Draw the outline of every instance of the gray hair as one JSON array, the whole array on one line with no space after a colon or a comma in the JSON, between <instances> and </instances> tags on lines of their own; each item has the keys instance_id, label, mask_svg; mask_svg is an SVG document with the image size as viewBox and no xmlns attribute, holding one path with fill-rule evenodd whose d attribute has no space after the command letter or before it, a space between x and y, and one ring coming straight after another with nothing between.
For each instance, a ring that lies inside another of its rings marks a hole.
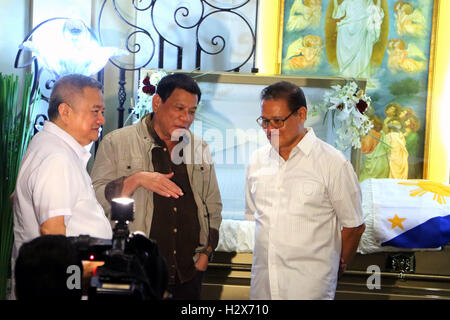
<instances>
[{"instance_id":1,"label":"gray hair","mask_svg":"<svg viewBox=\"0 0 450 320\"><path fill-rule=\"evenodd\" d=\"M49 101L48 114L50 120L54 120L58 118L58 108L61 103L68 103L72 99L74 95L81 95L86 87L92 88L96 88L103 91L103 87L101 83L94 79L80 74L71 74L63 77L56 81L53 88Z\"/></svg>"}]
</instances>

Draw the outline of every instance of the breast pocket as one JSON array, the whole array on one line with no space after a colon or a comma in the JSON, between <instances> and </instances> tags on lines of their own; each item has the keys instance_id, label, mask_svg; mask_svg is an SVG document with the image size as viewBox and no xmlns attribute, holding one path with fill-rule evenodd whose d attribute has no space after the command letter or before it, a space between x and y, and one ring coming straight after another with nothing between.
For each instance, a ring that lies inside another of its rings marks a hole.
<instances>
[{"instance_id":1,"label":"breast pocket","mask_svg":"<svg viewBox=\"0 0 450 320\"><path fill-rule=\"evenodd\" d=\"M289 211L288 213L294 215L307 215L314 211L321 206L324 199L324 186L320 183L316 181L311 180L307 180L298 183L291 188L290 192Z\"/></svg>"},{"instance_id":2,"label":"breast pocket","mask_svg":"<svg viewBox=\"0 0 450 320\"><path fill-rule=\"evenodd\" d=\"M301 181L290 188L290 196L287 208L286 213L279 222L283 231L283 237L280 238L280 243L287 246L297 247L307 245L308 242L315 237L316 225L318 223L322 220L322 216L327 213L321 209L324 199L324 189L323 185L316 181L306 180L308 181Z\"/></svg>"},{"instance_id":3,"label":"breast pocket","mask_svg":"<svg viewBox=\"0 0 450 320\"><path fill-rule=\"evenodd\" d=\"M133 158L131 159L124 159L119 161L118 171L118 175L121 176L129 176L135 173L142 171L147 171L144 165L144 159L140 158Z\"/></svg>"},{"instance_id":4,"label":"breast pocket","mask_svg":"<svg viewBox=\"0 0 450 320\"><path fill-rule=\"evenodd\" d=\"M211 166L207 164L202 164L198 165L196 164L193 169L193 173L194 185L198 188L199 188L198 192L199 192L202 199L205 199L206 195L207 189L209 185Z\"/></svg>"}]
</instances>

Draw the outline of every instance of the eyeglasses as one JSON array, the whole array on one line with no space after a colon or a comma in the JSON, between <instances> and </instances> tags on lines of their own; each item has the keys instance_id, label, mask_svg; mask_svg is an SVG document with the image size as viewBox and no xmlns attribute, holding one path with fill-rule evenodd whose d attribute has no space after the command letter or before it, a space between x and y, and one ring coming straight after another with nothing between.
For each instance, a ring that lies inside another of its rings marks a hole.
<instances>
[{"instance_id":1,"label":"eyeglasses","mask_svg":"<svg viewBox=\"0 0 450 320\"><path fill-rule=\"evenodd\" d=\"M260 117L256 119L256 121L262 128L266 129L269 127L269 123L273 128L278 129L283 127L286 120L292 115L300 109L298 108L293 111L286 117L282 119L278 118L268 119L266 119L261 116Z\"/></svg>"}]
</instances>

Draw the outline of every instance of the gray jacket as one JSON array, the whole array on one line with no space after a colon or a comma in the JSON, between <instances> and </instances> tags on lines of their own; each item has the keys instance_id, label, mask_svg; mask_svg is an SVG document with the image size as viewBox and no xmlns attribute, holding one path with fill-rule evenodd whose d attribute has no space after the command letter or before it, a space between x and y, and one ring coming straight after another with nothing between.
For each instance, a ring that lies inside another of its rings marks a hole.
<instances>
[{"instance_id":1,"label":"gray jacket","mask_svg":"<svg viewBox=\"0 0 450 320\"><path fill-rule=\"evenodd\" d=\"M154 171L151 151L157 144L148 132L144 116L137 124L116 130L106 135L102 140L99 146L91 174L93 185L98 200L103 207L108 217L110 216L110 205L105 196L105 188L108 183L121 177L126 177L141 171ZM221 215L222 203L214 167L208 146L203 140L189 132L190 136L189 143L183 148L189 180L198 209L198 218L200 226L200 245L196 250L194 261L198 260L198 254L206 249L212 243L208 243L211 228L217 235L222 219ZM132 197L135 201L135 220L129 224L130 232L141 231L149 236L153 214L153 193L141 187L136 190Z\"/></svg>"}]
</instances>

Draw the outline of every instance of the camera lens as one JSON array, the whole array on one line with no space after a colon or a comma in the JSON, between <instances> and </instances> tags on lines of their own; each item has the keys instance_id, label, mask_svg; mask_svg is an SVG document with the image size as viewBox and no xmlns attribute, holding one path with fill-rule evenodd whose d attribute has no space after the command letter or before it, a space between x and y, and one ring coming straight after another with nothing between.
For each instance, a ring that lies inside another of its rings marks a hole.
<instances>
[{"instance_id":1,"label":"camera lens","mask_svg":"<svg viewBox=\"0 0 450 320\"><path fill-rule=\"evenodd\" d=\"M116 198L111 200L111 220L116 221L133 221L134 219L134 200L130 198Z\"/></svg>"}]
</instances>

